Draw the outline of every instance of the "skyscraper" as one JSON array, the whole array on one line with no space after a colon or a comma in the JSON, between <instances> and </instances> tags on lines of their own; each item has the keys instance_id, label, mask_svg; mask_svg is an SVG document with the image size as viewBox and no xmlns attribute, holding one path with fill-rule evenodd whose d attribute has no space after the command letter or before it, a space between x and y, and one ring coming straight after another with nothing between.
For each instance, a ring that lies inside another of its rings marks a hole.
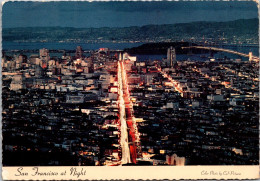
<instances>
[{"instance_id":1,"label":"skyscraper","mask_svg":"<svg viewBox=\"0 0 260 181\"><path fill-rule=\"evenodd\" d=\"M40 49L40 59L45 61L48 62L50 60L49 51L48 49L42 48L44 49Z\"/></svg>"},{"instance_id":2,"label":"skyscraper","mask_svg":"<svg viewBox=\"0 0 260 181\"><path fill-rule=\"evenodd\" d=\"M83 51L81 46L77 46L75 56L76 59L81 58L82 58L83 54Z\"/></svg>"},{"instance_id":3,"label":"skyscraper","mask_svg":"<svg viewBox=\"0 0 260 181\"><path fill-rule=\"evenodd\" d=\"M40 55L41 63L40 63L42 68L47 68L48 61L50 60L49 50L44 48L42 49L40 49Z\"/></svg>"},{"instance_id":4,"label":"skyscraper","mask_svg":"<svg viewBox=\"0 0 260 181\"><path fill-rule=\"evenodd\" d=\"M171 69L173 66L176 62L176 55L175 48L173 48L172 45L169 49L168 47L167 54L167 62L169 62Z\"/></svg>"}]
</instances>

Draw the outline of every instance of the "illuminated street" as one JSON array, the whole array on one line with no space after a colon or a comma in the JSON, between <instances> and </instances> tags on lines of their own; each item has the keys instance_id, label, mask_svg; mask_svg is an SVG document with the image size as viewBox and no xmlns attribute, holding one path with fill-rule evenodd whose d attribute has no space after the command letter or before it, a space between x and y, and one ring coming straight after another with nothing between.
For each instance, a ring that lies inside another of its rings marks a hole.
<instances>
[{"instance_id":1,"label":"illuminated street","mask_svg":"<svg viewBox=\"0 0 260 181\"><path fill-rule=\"evenodd\" d=\"M118 93L119 97L118 101L119 107L119 117L121 125L120 133L121 131L120 138L120 142L122 151L122 155L121 164L131 163L129 146L128 139L128 134L126 121L125 104L124 96L123 91L122 68L122 64L118 62Z\"/></svg>"},{"instance_id":2,"label":"illuminated street","mask_svg":"<svg viewBox=\"0 0 260 181\"><path fill-rule=\"evenodd\" d=\"M139 134L136 123L135 118L133 114L133 105L130 99L130 94L128 86L127 79L126 71L124 67L124 62L120 61L122 62L118 62L118 84L119 106L120 114L119 114L121 126L120 131L121 129L121 137L120 141L122 150L122 164L129 163L136 163L137 155L137 147L140 146L140 141Z\"/></svg>"},{"instance_id":3,"label":"illuminated street","mask_svg":"<svg viewBox=\"0 0 260 181\"><path fill-rule=\"evenodd\" d=\"M143 2L136 1L122 2L53 2L49 3L29 2L6 2L3 7L2 50L1 64L2 70L2 108L3 166L11 167L42 166L88 166L105 167L116 166L122 169L133 167L137 169L147 166L244 165L259 165L259 23L258 8L254 1L191 2L165 1ZM127 173L134 177L139 173L131 171Z\"/></svg>"}]
</instances>

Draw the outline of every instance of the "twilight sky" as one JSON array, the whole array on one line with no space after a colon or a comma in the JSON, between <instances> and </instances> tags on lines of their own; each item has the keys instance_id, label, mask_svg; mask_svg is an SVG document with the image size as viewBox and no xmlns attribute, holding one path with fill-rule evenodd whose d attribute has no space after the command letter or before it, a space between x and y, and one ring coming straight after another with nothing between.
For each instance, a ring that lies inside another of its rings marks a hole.
<instances>
[{"instance_id":1,"label":"twilight sky","mask_svg":"<svg viewBox=\"0 0 260 181\"><path fill-rule=\"evenodd\" d=\"M227 1L217 2L207 1L203 2L199 1L195 2L179 2L175 1L171 2L167 1L161 2L82 2L77 1L73 2L14 2L8 2L4 4L3 9L2 20L3 28L18 27L52 26L71 27L113 27L140 26L150 24L166 24L183 23L195 21L226 21L240 19L258 18L258 10L255 2L249 1L244 1L240 2L236 1Z\"/></svg>"}]
</instances>

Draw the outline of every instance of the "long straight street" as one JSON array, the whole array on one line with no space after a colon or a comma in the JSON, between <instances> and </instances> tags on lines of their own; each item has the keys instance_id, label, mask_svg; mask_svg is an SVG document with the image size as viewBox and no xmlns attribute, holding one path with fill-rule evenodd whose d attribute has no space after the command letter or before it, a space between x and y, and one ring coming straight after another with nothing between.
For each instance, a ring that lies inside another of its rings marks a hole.
<instances>
[{"instance_id":1,"label":"long straight street","mask_svg":"<svg viewBox=\"0 0 260 181\"><path fill-rule=\"evenodd\" d=\"M119 105L119 117L121 126L120 133L121 131L120 138L120 142L122 151L122 155L121 164L131 163L129 146L128 141L128 135L126 119L125 106L125 101L123 97L124 97L123 90L122 71L122 64L118 62L118 93L119 99L118 97Z\"/></svg>"}]
</instances>

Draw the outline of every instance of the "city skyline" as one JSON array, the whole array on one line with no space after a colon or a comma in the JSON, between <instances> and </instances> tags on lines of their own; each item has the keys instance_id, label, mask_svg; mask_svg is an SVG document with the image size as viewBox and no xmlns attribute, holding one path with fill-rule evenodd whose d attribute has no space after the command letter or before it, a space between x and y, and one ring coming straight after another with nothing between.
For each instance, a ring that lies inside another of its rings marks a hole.
<instances>
[{"instance_id":1,"label":"city skyline","mask_svg":"<svg viewBox=\"0 0 260 181\"><path fill-rule=\"evenodd\" d=\"M185 23L197 21L230 21L240 19L258 18L258 10L255 2L251 1L235 2L237 1L221 2L173 2L91 2L12 2L8 2L3 4L3 15L2 24L3 28L26 27L37 27L56 26L67 27L86 28L91 27L95 28L106 27L118 27L141 26L152 24L168 24Z\"/></svg>"},{"instance_id":2,"label":"city skyline","mask_svg":"<svg viewBox=\"0 0 260 181\"><path fill-rule=\"evenodd\" d=\"M148 169L167 165L159 175L166 173L167 168L171 168L172 178L182 179L192 176L195 167L202 170L197 173L203 179L211 179L216 176L233 179L257 176L259 163L259 24L256 2L242 1L168 2L164 1L152 2L55 2L8 2L3 5L2 54L1 64L2 70L2 103L3 171L5 180L19 179L28 180L32 175L55 180L59 175L64 178L89 179L93 168L102 168L102 172L95 172L98 178L101 174L118 179L119 169L125 168L128 173L127 177L136 179L139 171L145 176L155 174ZM40 171L41 167L49 169L62 167L68 170L61 171ZM117 173L104 171L108 166L118 166ZM177 167L181 177L176 177L174 171ZM245 174L245 170L250 166L252 172ZM219 166L229 166L223 172ZM218 166L219 171L215 171L214 166ZM242 172L237 166L243 166ZM207 169L211 170L207 176Z\"/></svg>"}]
</instances>

